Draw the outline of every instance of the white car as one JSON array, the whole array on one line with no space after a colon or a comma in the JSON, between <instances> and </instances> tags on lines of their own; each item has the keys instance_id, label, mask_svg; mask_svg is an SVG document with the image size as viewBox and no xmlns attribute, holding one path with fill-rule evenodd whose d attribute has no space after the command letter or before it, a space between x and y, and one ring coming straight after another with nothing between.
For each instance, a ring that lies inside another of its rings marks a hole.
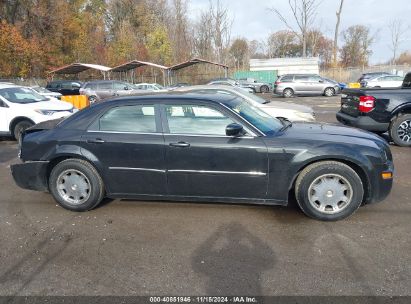
<instances>
[{"instance_id":1,"label":"white car","mask_svg":"<svg viewBox=\"0 0 411 304\"><path fill-rule=\"evenodd\" d=\"M133 86L137 89L135 90L139 90L147 92L167 92L168 90L162 86L156 83L138 83L140 84L136 84Z\"/></svg>"},{"instance_id":2,"label":"white car","mask_svg":"<svg viewBox=\"0 0 411 304\"><path fill-rule=\"evenodd\" d=\"M24 130L38 123L50 120L66 117L77 111L72 104L58 100L52 97L47 98L39 94L31 88L7 84L0 84L0 135L13 136L19 141Z\"/></svg>"},{"instance_id":3,"label":"white car","mask_svg":"<svg viewBox=\"0 0 411 304\"><path fill-rule=\"evenodd\" d=\"M401 76L391 75L382 75L384 76L375 77L377 78L366 79L361 82L361 86L364 88L390 88L401 87L404 79L405 78Z\"/></svg>"},{"instance_id":4,"label":"white car","mask_svg":"<svg viewBox=\"0 0 411 304\"><path fill-rule=\"evenodd\" d=\"M211 86L209 85L201 85L199 86L182 87L174 90L174 91L187 92L201 92L213 90L218 93L235 95L242 98L254 106L259 108L272 117L283 117L289 119L290 121L311 122L315 121L315 117L313 109L307 106L293 104L277 101L268 101L254 94L248 92L239 87L218 86L216 85Z\"/></svg>"},{"instance_id":5,"label":"white car","mask_svg":"<svg viewBox=\"0 0 411 304\"><path fill-rule=\"evenodd\" d=\"M46 97L53 97L59 99L61 99L62 95L61 93L49 91L49 90L43 87L37 86L32 86L31 88L37 92L39 94Z\"/></svg>"}]
</instances>

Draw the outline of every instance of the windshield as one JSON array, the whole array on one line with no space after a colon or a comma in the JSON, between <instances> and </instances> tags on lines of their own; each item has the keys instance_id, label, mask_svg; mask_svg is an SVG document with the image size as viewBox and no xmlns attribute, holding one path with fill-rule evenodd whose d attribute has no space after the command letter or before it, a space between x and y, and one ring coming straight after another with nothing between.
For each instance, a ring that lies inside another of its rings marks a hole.
<instances>
[{"instance_id":1,"label":"windshield","mask_svg":"<svg viewBox=\"0 0 411 304\"><path fill-rule=\"evenodd\" d=\"M0 89L0 95L8 101L14 103L19 103L21 104L39 102L43 101L47 101L49 100L45 97L39 94L35 91L33 89L21 87L13 87L15 88L10 88Z\"/></svg>"},{"instance_id":2,"label":"windshield","mask_svg":"<svg viewBox=\"0 0 411 304\"><path fill-rule=\"evenodd\" d=\"M239 97L226 104L227 106L262 132L266 135L273 135L283 127L281 121L271 116L266 113L243 99Z\"/></svg>"},{"instance_id":3,"label":"windshield","mask_svg":"<svg viewBox=\"0 0 411 304\"><path fill-rule=\"evenodd\" d=\"M50 93L52 92L42 87L33 87L32 89L39 93Z\"/></svg>"}]
</instances>

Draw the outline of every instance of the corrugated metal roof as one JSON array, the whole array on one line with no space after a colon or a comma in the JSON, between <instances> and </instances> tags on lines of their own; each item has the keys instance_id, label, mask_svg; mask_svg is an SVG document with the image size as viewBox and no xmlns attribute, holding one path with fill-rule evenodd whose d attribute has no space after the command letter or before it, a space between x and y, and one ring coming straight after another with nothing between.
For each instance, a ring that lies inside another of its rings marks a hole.
<instances>
[{"instance_id":1,"label":"corrugated metal roof","mask_svg":"<svg viewBox=\"0 0 411 304\"><path fill-rule=\"evenodd\" d=\"M116 72L124 72L130 70L135 69L139 67L146 66L150 66L158 68L165 70L169 68L168 67L153 63L149 62L140 61L136 60L133 60L131 61L115 67L111 69L111 71Z\"/></svg>"},{"instance_id":2,"label":"corrugated metal roof","mask_svg":"<svg viewBox=\"0 0 411 304\"><path fill-rule=\"evenodd\" d=\"M223 64L210 61L198 58L194 58L190 60L185 62L180 63L170 67L169 70L177 70L181 69L200 63L205 63L214 65L219 66L225 68L229 68L228 66Z\"/></svg>"},{"instance_id":3,"label":"corrugated metal roof","mask_svg":"<svg viewBox=\"0 0 411 304\"><path fill-rule=\"evenodd\" d=\"M49 72L49 73L58 74L77 74L90 69L98 70L104 72L110 71L111 69L110 67L94 64L74 63L73 64L67 65L56 69Z\"/></svg>"}]
</instances>

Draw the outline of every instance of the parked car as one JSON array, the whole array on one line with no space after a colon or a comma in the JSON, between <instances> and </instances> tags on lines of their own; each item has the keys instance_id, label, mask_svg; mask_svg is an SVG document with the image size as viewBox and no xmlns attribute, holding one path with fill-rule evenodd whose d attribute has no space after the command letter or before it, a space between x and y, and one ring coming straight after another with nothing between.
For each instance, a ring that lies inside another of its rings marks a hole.
<instances>
[{"instance_id":1,"label":"parked car","mask_svg":"<svg viewBox=\"0 0 411 304\"><path fill-rule=\"evenodd\" d=\"M254 88L247 85L240 84L240 83L232 79L228 78L221 78L219 79L214 79L207 83L207 85L214 85L223 86L234 87L238 87L250 93L254 93L255 92Z\"/></svg>"},{"instance_id":2,"label":"parked car","mask_svg":"<svg viewBox=\"0 0 411 304\"><path fill-rule=\"evenodd\" d=\"M137 90L139 90L149 92L167 92L168 90L159 84L155 83L140 83L134 85Z\"/></svg>"},{"instance_id":3,"label":"parked car","mask_svg":"<svg viewBox=\"0 0 411 304\"><path fill-rule=\"evenodd\" d=\"M58 81L53 81L49 82L46 86L46 89L52 92L56 92L62 94L63 96L72 95L80 95L79 91L82 85L82 82L75 80L56 80Z\"/></svg>"},{"instance_id":4,"label":"parked car","mask_svg":"<svg viewBox=\"0 0 411 304\"><path fill-rule=\"evenodd\" d=\"M172 85L171 85L166 88L169 89L175 89L177 88L190 86L190 84L188 83L177 83Z\"/></svg>"},{"instance_id":5,"label":"parked car","mask_svg":"<svg viewBox=\"0 0 411 304\"><path fill-rule=\"evenodd\" d=\"M393 75L393 74L386 72L369 72L371 73L366 73L362 74L360 78L359 78L357 82L360 83L364 80L371 79L369 78L374 78L382 76L388 76Z\"/></svg>"},{"instance_id":6,"label":"parked car","mask_svg":"<svg viewBox=\"0 0 411 304\"><path fill-rule=\"evenodd\" d=\"M340 92L347 87L347 84L342 82L339 82L335 80L327 78L324 78L324 80L329 81L327 82L333 83L339 86L340 90Z\"/></svg>"},{"instance_id":7,"label":"parked car","mask_svg":"<svg viewBox=\"0 0 411 304\"><path fill-rule=\"evenodd\" d=\"M274 118L240 98L228 94L204 93L174 93L123 97L87 108L60 122L40 124L27 131L23 138L20 156L24 163L10 166L16 183L22 188L41 191L50 191L56 201L64 208L75 211L85 211L95 208L104 197L155 200L220 202L277 205L287 205L290 191L293 189L300 207L309 216L320 220L331 221L343 219L350 215L362 205L381 201L390 193L393 181L393 162L389 146L381 137L356 129L333 125L310 123L292 123L285 119Z\"/></svg>"},{"instance_id":8,"label":"parked car","mask_svg":"<svg viewBox=\"0 0 411 304\"><path fill-rule=\"evenodd\" d=\"M91 104L102 101L104 99L109 98L115 96L122 96L131 95L136 93L137 89L134 85L125 82L110 80L100 80L98 81L94 81L86 82L80 89L80 94L87 96L90 103Z\"/></svg>"},{"instance_id":9,"label":"parked car","mask_svg":"<svg viewBox=\"0 0 411 304\"><path fill-rule=\"evenodd\" d=\"M381 133L389 132L390 136L396 145L402 146L411 147L411 73L407 73L401 88L381 89L348 89L344 90L341 98L341 109L337 114L337 118L341 123L374 132Z\"/></svg>"},{"instance_id":10,"label":"parked car","mask_svg":"<svg viewBox=\"0 0 411 304\"><path fill-rule=\"evenodd\" d=\"M312 74L287 74L279 77L275 83L274 88L274 93L288 98L297 95L323 95L329 97L333 96L340 93L340 88L338 84L330 81L318 75Z\"/></svg>"},{"instance_id":11,"label":"parked car","mask_svg":"<svg viewBox=\"0 0 411 304\"><path fill-rule=\"evenodd\" d=\"M71 104L57 100L51 100L48 98L39 94L31 88L21 86L6 84L0 84L0 135L12 136L19 140L20 140L21 134L28 128L38 123L62 117L68 116L75 112L75 110Z\"/></svg>"},{"instance_id":12,"label":"parked car","mask_svg":"<svg viewBox=\"0 0 411 304\"><path fill-rule=\"evenodd\" d=\"M48 89L38 86L32 86L31 88L37 92L39 94L46 97L50 97L54 98L61 99L62 96L63 95L57 92L53 92L48 90Z\"/></svg>"},{"instance_id":13,"label":"parked car","mask_svg":"<svg viewBox=\"0 0 411 304\"><path fill-rule=\"evenodd\" d=\"M253 106L262 110L273 117L283 117L288 119L291 121L301 121L310 122L315 121L315 116L312 108L304 105L291 104L277 101L272 101L266 100L256 95L237 87L199 85L201 86L193 86L180 88L175 90L179 92L187 92L206 93L213 92L221 94L230 94L238 97L249 103Z\"/></svg>"},{"instance_id":14,"label":"parked car","mask_svg":"<svg viewBox=\"0 0 411 304\"><path fill-rule=\"evenodd\" d=\"M379 76L374 78L370 78L365 80L362 80L360 84L362 88L390 88L401 87L404 79L404 77L393 75L385 75L383 76Z\"/></svg>"},{"instance_id":15,"label":"parked car","mask_svg":"<svg viewBox=\"0 0 411 304\"><path fill-rule=\"evenodd\" d=\"M252 88L254 91L254 93L266 93L270 92L270 84L263 82L258 82L257 80L249 78L244 78L246 79L238 79L237 81L242 85L246 87Z\"/></svg>"}]
</instances>

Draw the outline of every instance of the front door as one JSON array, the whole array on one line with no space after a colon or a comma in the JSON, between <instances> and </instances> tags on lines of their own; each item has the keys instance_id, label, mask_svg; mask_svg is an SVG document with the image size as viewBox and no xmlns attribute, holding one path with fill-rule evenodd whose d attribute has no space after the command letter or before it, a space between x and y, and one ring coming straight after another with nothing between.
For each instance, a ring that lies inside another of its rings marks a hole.
<instances>
[{"instance_id":1,"label":"front door","mask_svg":"<svg viewBox=\"0 0 411 304\"><path fill-rule=\"evenodd\" d=\"M108 189L111 194L132 195L166 195L166 176L164 158L164 138L160 130L160 124L154 113L158 112L154 105L129 105L111 108L97 121L93 123L88 132L83 138L84 153L91 153L95 156L102 167L110 189Z\"/></svg>"},{"instance_id":2,"label":"front door","mask_svg":"<svg viewBox=\"0 0 411 304\"><path fill-rule=\"evenodd\" d=\"M173 196L185 196L217 198L254 198L261 199L265 198L267 191L268 174L267 148L261 138L246 134L241 137L230 137L225 135L226 126L235 121L235 117L231 115L223 109L218 109L211 105L191 104L180 105L176 104L171 105L165 104L162 112L166 125L165 129L170 132L165 134L168 193Z\"/></svg>"}]
</instances>

